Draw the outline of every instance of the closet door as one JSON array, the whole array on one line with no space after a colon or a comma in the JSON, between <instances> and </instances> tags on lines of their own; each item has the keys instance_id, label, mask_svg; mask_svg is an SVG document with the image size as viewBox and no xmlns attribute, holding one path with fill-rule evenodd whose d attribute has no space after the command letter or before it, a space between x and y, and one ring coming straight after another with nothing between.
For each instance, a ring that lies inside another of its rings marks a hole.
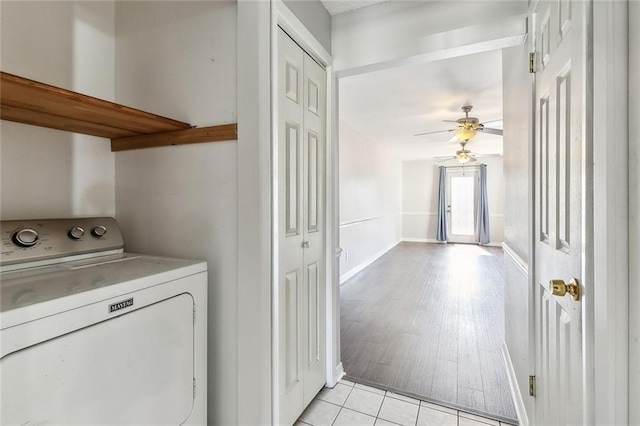
<instances>
[{"instance_id":1,"label":"closet door","mask_svg":"<svg viewBox=\"0 0 640 426\"><path fill-rule=\"evenodd\" d=\"M325 223L324 219L325 203L324 179L325 173L325 154L326 77L325 70L305 53L304 60L304 106L303 179L303 255L304 275L303 304L304 346L303 350L304 386L304 406L308 405L325 383L325 310L325 299L326 295L324 254L325 250Z\"/></svg>"},{"instance_id":2,"label":"closet door","mask_svg":"<svg viewBox=\"0 0 640 426\"><path fill-rule=\"evenodd\" d=\"M280 424L292 424L325 383L325 270L324 247L325 236L324 213L324 191L326 100L325 71L312 59L283 31L279 28L278 41L278 85L277 89L278 109L278 139L276 143L278 179L276 199L278 203L277 254L278 276L276 313L278 328L278 344L277 359L280 373L277 379Z\"/></svg>"}]
</instances>

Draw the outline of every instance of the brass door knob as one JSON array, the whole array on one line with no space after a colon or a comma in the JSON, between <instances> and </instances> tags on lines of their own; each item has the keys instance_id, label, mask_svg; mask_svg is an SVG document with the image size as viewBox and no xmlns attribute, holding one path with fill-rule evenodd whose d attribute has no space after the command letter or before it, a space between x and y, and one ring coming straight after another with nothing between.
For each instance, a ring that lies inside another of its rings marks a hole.
<instances>
[{"instance_id":1,"label":"brass door knob","mask_svg":"<svg viewBox=\"0 0 640 426\"><path fill-rule=\"evenodd\" d=\"M573 300L578 301L581 295L579 282L577 278L572 278L567 286L564 280L558 279L551 280L549 284L549 288L553 295L562 297L568 293L572 296Z\"/></svg>"}]
</instances>

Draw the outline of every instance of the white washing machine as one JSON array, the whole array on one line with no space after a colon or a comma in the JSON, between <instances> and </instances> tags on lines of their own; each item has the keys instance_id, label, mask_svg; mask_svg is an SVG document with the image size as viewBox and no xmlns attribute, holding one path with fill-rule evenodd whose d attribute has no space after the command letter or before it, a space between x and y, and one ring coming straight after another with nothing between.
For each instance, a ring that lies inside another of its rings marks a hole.
<instances>
[{"instance_id":1,"label":"white washing machine","mask_svg":"<svg viewBox=\"0 0 640 426\"><path fill-rule=\"evenodd\" d=\"M83 218L75 219L1 221L0 293L0 425L206 425L206 377L207 271L205 262L165 258L125 253L123 239L115 220L111 218Z\"/></svg>"}]
</instances>

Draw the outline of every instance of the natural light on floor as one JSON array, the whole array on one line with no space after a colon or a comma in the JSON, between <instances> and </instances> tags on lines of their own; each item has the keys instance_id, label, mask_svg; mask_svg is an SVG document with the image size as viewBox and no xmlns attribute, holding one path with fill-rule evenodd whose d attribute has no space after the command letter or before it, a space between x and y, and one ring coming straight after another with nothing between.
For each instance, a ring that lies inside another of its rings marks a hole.
<instances>
[{"instance_id":1,"label":"natural light on floor","mask_svg":"<svg viewBox=\"0 0 640 426\"><path fill-rule=\"evenodd\" d=\"M472 244L450 244L448 254L450 260L448 269L449 281L449 289L452 294L458 297L472 297L481 287L481 281L480 267L478 261L480 257L491 256L489 252L480 246Z\"/></svg>"}]
</instances>

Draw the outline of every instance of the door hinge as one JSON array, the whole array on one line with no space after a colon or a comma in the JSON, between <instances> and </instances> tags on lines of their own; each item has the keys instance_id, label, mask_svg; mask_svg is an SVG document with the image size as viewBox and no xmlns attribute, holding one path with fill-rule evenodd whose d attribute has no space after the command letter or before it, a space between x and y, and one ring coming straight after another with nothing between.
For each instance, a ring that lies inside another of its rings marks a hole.
<instances>
[{"instance_id":1,"label":"door hinge","mask_svg":"<svg viewBox=\"0 0 640 426\"><path fill-rule=\"evenodd\" d=\"M195 401L196 395L196 378L193 378L193 398Z\"/></svg>"},{"instance_id":2,"label":"door hinge","mask_svg":"<svg viewBox=\"0 0 640 426\"><path fill-rule=\"evenodd\" d=\"M536 56L535 52L530 52L529 55L529 72L531 73L535 73L536 71Z\"/></svg>"},{"instance_id":3,"label":"door hinge","mask_svg":"<svg viewBox=\"0 0 640 426\"><path fill-rule=\"evenodd\" d=\"M535 397L536 395L536 376L534 375L530 375L529 378L529 392L530 396Z\"/></svg>"},{"instance_id":4,"label":"door hinge","mask_svg":"<svg viewBox=\"0 0 640 426\"><path fill-rule=\"evenodd\" d=\"M194 304L193 309L193 324L196 324L196 308Z\"/></svg>"}]
</instances>

